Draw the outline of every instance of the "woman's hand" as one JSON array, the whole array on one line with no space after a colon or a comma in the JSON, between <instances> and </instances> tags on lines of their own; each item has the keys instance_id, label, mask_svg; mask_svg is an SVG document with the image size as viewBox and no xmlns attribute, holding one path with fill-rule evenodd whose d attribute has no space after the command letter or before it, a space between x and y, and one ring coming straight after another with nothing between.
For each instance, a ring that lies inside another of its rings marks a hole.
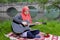
<instances>
[{"instance_id":1,"label":"woman's hand","mask_svg":"<svg viewBox=\"0 0 60 40\"><path fill-rule=\"evenodd\" d=\"M29 24L26 22L22 22L23 25L26 26Z\"/></svg>"},{"instance_id":2,"label":"woman's hand","mask_svg":"<svg viewBox=\"0 0 60 40\"><path fill-rule=\"evenodd\" d=\"M38 25L42 24L42 22L35 22L36 25Z\"/></svg>"},{"instance_id":3,"label":"woman's hand","mask_svg":"<svg viewBox=\"0 0 60 40\"><path fill-rule=\"evenodd\" d=\"M33 23L28 25L41 25L43 23L41 22L37 22Z\"/></svg>"},{"instance_id":4,"label":"woman's hand","mask_svg":"<svg viewBox=\"0 0 60 40\"><path fill-rule=\"evenodd\" d=\"M46 25L48 23L44 22L36 22L34 23L38 25L45 24Z\"/></svg>"}]
</instances>

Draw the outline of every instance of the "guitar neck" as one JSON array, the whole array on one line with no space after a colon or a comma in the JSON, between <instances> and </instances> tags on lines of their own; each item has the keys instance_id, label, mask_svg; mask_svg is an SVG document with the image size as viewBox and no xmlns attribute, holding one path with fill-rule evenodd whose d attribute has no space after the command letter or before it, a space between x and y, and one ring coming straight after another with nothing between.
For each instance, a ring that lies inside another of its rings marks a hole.
<instances>
[{"instance_id":1,"label":"guitar neck","mask_svg":"<svg viewBox=\"0 0 60 40\"><path fill-rule=\"evenodd\" d=\"M41 25L43 23L41 22L37 23L33 23L28 25Z\"/></svg>"}]
</instances>

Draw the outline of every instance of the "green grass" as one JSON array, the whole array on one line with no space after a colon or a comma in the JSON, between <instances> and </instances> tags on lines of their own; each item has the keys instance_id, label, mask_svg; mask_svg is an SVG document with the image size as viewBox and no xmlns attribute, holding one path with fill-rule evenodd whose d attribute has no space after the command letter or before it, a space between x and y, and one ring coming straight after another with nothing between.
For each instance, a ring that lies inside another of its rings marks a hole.
<instances>
[{"instance_id":1,"label":"green grass","mask_svg":"<svg viewBox=\"0 0 60 40\"><path fill-rule=\"evenodd\" d=\"M47 22L47 24L45 25L41 24L43 25L37 25L31 28L33 29L37 29L41 31L41 32L48 33L56 35L60 35L60 22L56 20L46 21L48 20L39 20L39 22L43 21L41 22ZM9 40L9 38L8 38L3 35L8 33L11 32L11 21L4 21L6 22L1 22L0 25L0 40Z\"/></svg>"},{"instance_id":2,"label":"green grass","mask_svg":"<svg viewBox=\"0 0 60 40\"><path fill-rule=\"evenodd\" d=\"M44 25L43 24L41 25L37 25L31 28L35 29L39 29L41 32L48 33L55 35L60 35L60 21L56 20L46 21L46 20L44 21L48 24ZM40 20L40 21L44 22L41 20Z\"/></svg>"},{"instance_id":3,"label":"green grass","mask_svg":"<svg viewBox=\"0 0 60 40\"><path fill-rule=\"evenodd\" d=\"M6 34L10 32L11 32L11 21L4 21L6 22L1 22L0 25L0 40L9 40L9 38L5 37L4 34Z\"/></svg>"}]
</instances>

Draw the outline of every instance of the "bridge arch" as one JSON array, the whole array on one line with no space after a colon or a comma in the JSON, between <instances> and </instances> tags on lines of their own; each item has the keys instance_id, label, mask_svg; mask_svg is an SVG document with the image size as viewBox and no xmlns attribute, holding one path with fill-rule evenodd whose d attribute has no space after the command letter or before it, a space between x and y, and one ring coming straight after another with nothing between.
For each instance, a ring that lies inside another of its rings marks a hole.
<instances>
[{"instance_id":1,"label":"bridge arch","mask_svg":"<svg viewBox=\"0 0 60 40\"><path fill-rule=\"evenodd\" d=\"M18 12L16 8L12 7L11 7L7 9L7 15L11 17L15 16Z\"/></svg>"}]
</instances>

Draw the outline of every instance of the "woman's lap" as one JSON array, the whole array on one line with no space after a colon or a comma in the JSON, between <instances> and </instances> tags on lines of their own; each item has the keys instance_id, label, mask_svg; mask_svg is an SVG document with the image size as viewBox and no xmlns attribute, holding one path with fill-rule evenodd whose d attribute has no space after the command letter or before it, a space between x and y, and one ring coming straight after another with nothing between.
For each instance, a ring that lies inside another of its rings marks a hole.
<instances>
[{"instance_id":1,"label":"woman's lap","mask_svg":"<svg viewBox=\"0 0 60 40\"><path fill-rule=\"evenodd\" d=\"M41 31L37 30L32 30L34 31L29 31L34 35L40 34L38 33Z\"/></svg>"},{"instance_id":2,"label":"woman's lap","mask_svg":"<svg viewBox=\"0 0 60 40\"><path fill-rule=\"evenodd\" d=\"M20 36L30 38L35 38L36 35L39 34L39 30L35 30L31 31L27 31L25 32Z\"/></svg>"}]
</instances>

